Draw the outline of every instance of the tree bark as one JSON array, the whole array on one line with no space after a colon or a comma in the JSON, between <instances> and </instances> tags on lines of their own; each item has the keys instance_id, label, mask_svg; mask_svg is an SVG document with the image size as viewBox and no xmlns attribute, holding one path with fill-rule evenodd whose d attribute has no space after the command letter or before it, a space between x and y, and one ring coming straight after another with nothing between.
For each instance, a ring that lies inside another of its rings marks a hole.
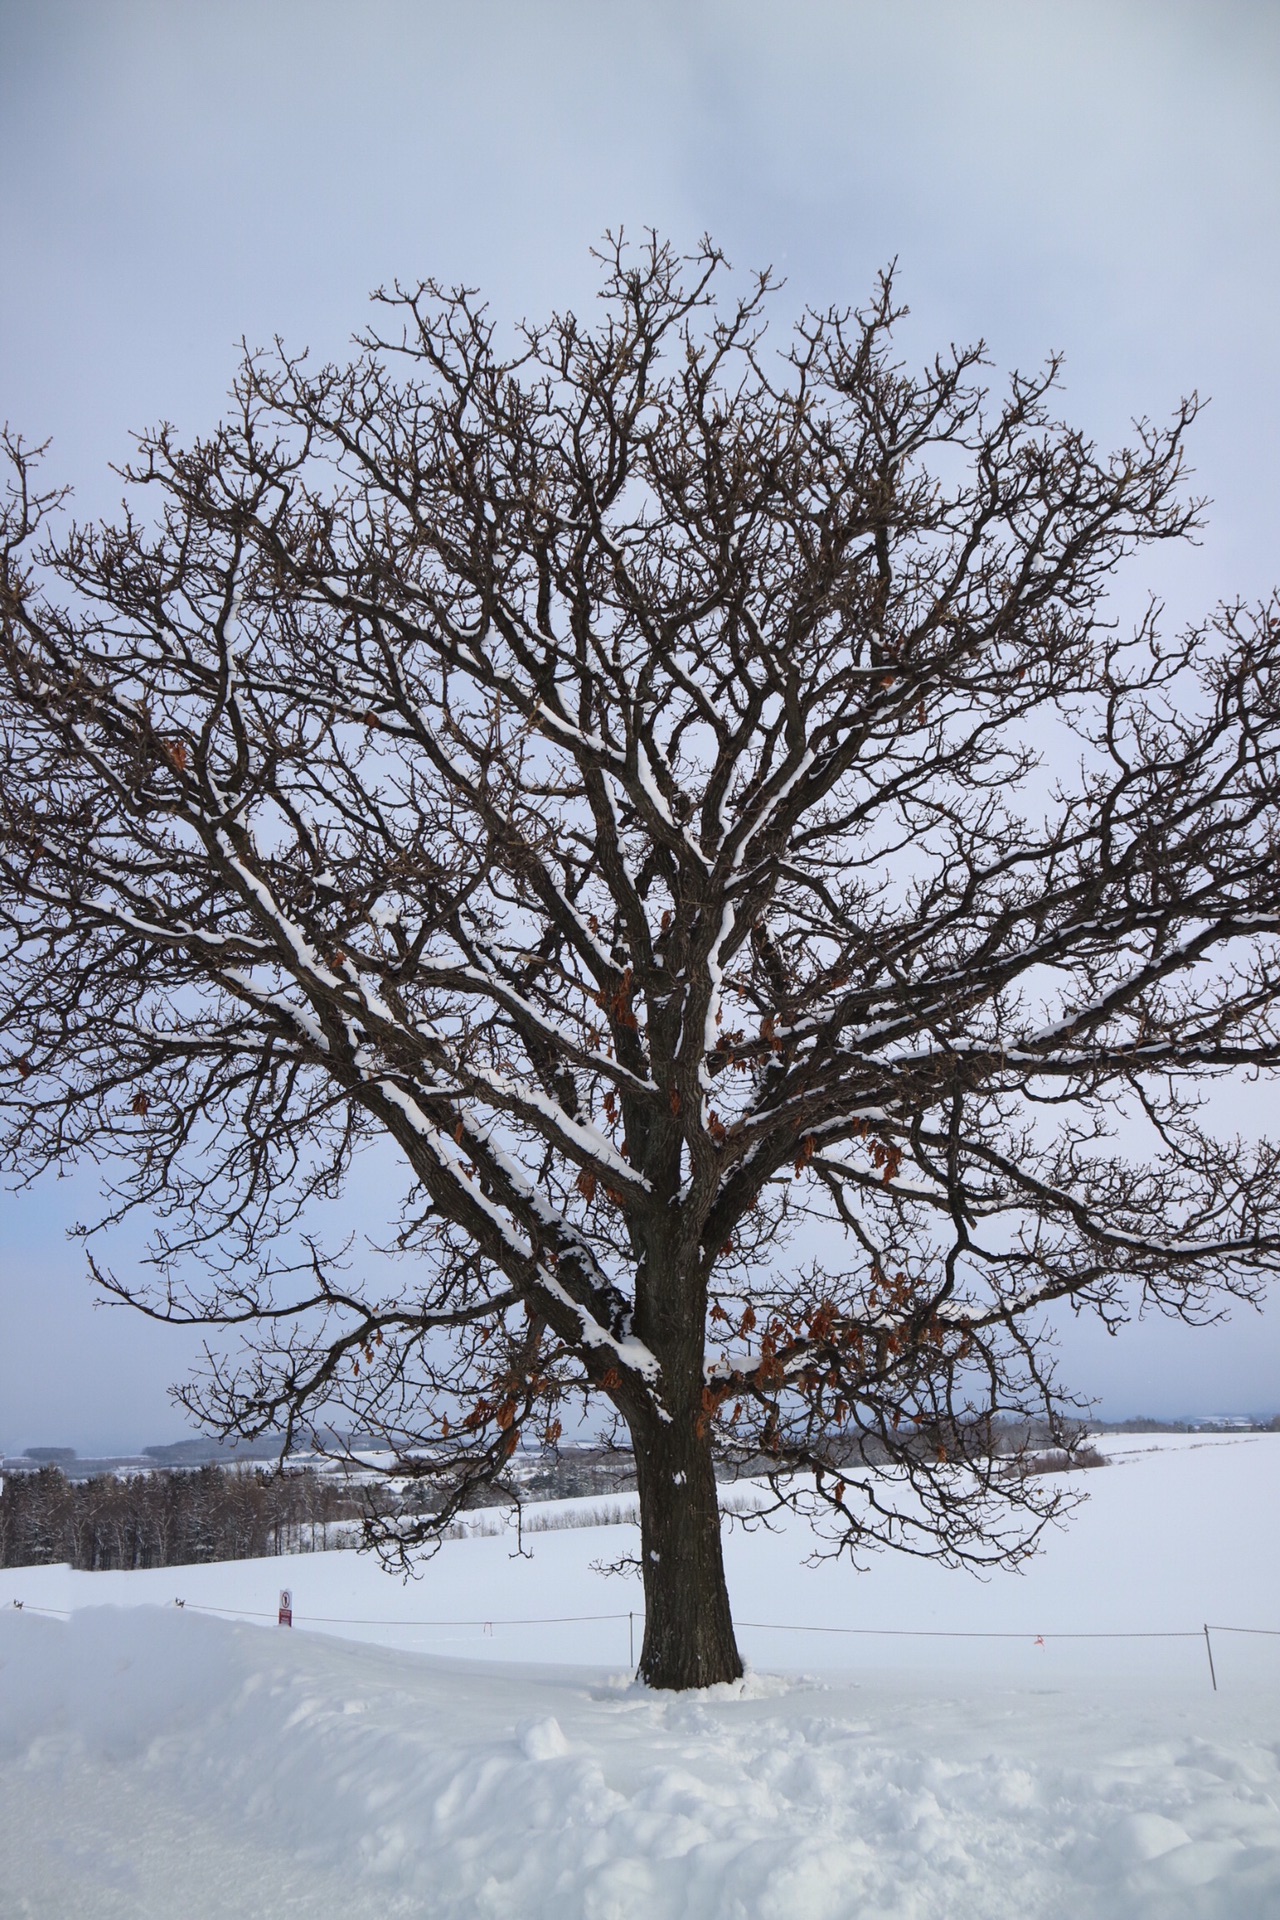
<instances>
[{"instance_id":1,"label":"tree bark","mask_svg":"<svg viewBox=\"0 0 1280 1920\"><path fill-rule=\"evenodd\" d=\"M676 1690L708 1686L740 1678L744 1668L736 1645L724 1568L719 1508L709 1432L699 1433L696 1416L655 1422L634 1435L641 1530L641 1547L646 1614L639 1673L650 1687Z\"/></svg>"}]
</instances>

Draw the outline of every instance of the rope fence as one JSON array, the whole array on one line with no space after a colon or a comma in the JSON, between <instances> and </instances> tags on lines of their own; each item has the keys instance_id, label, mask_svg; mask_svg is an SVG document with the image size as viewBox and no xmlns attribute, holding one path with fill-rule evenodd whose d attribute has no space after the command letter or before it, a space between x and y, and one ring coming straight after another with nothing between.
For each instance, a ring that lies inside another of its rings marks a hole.
<instances>
[{"instance_id":1,"label":"rope fence","mask_svg":"<svg viewBox=\"0 0 1280 1920\"><path fill-rule=\"evenodd\" d=\"M911 1629L759 1621L738 1619L734 1625L745 1630L879 1638L1022 1642L1045 1648L1050 1642L1067 1641L1204 1640L1213 1689L1218 1690L1211 1635L1217 1633L1280 1639L1280 1630L1203 1622L1200 1629L1160 1630L1095 1630L1036 1633L995 1630ZM298 1615L299 1623L314 1626L337 1625L422 1630L479 1628L490 1634L497 1628L628 1622L630 1661L635 1668L634 1626L645 1617L643 1609L567 1616L535 1616L445 1619ZM172 1604L182 1610L243 1620L277 1620L277 1611L222 1607L178 1598ZM69 1620L74 1610L49 1607L14 1598L12 1609Z\"/></svg>"}]
</instances>

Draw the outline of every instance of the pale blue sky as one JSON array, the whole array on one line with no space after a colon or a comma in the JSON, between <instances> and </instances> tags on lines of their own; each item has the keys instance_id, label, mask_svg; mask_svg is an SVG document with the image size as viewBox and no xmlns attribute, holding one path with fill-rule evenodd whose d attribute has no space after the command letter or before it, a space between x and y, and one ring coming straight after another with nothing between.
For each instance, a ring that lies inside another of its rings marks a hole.
<instances>
[{"instance_id":1,"label":"pale blue sky","mask_svg":"<svg viewBox=\"0 0 1280 1920\"><path fill-rule=\"evenodd\" d=\"M911 350L984 334L999 365L1036 363L1051 346L1067 352L1067 412L1104 439L1121 437L1133 412L1165 413L1193 385L1214 401L1195 432L1196 484L1215 500L1204 544L1141 565L1123 592L1158 585L1174 619L1193 616L1222 594L1264 592L1280 575L1280 381L1274 335L1280 280L1280 10L1268 1L1038 0L658 0L467 0L348 0L0 0L0 414L32 437L54 436L53 473L74 482L83 509L110 508L130 430L166 417L195 434L217 417L241 334L339 351L379 280L425 274L480 283L501 315L587 301L593 284L588 248L607 226L656 224L680 242L709 229L742 268L772 261L788 278L791 301L860 300L881 263L899 258ZM61 1229L91 1205L77 1178L0 1205L0 1449L44 1442L133 1447L179 1431L163 1388L184 1369L192 1343L120 1313L93 1312L78 1250ZM1108 1412L1280 1408L1280 1309L1211 1334L1145 1327L1114 1340L1067 1328L1063 1371Z\"/></svg>"}]
</instances>

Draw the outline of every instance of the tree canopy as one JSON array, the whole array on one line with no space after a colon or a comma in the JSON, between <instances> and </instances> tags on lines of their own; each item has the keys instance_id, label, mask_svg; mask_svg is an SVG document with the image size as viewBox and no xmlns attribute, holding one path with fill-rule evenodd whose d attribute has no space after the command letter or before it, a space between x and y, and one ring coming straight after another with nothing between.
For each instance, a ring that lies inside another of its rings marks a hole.
<instances>
[{"instance_id":1,"label":"tree canopy","mask_svg":"<svg viewBox=\"0 0 1280 1920\"><path fill-rule=\"evenodd\" d=\"M1028 1552L1058 1497L992 1456L994 1418L1061 1415L1044 1318L1059 1300L1115 1323L1141 1306L1195 1319L1261 1293L1280 1254L1276 1147L1221 1136L1197 1105L1205 1081L1278 1063L1277 609L1231 606L1169 638L1154 607L1130 632L1106 618L1114 570L1135 548L1192 530L1183 454L1195 402L1106 455L1054 415L1057 361L992 393L980 346L909 371L895 356L892 280L859 312L806 312L780 347L766 331L768 275L736 294L709 242L687 259L656 241L605 247L596 323L566 313L502 336L475 293L424 284L377 295L381 320L346 366L275 352L245 357L223 425L189 445L166 426L140 439L116 524L73 525L14 436L0 554L0 899L8 1166L23 1178L83 1156L110 1168L109 1222L137 1207L155 1222L155 1277L98 1275L153 1315L243 1330L252 1344L185 1390L188 1404L224 1433L376 1431L434 1502L383 1544L426 1547L482 1482L502 1484L520 1441L553 1447L583 1401L627 1430L636 1450L647 1621L641 1670L655 1686L702 1685L740 1672L721 1563L715 1461L766 1473L833 1552L883 1544L979 1566ZM403 1169L403 1208L344 1254L315 1237L317 1202L361 1195L359 1151L379 1140Z\"/></svg>"}]
</instances>

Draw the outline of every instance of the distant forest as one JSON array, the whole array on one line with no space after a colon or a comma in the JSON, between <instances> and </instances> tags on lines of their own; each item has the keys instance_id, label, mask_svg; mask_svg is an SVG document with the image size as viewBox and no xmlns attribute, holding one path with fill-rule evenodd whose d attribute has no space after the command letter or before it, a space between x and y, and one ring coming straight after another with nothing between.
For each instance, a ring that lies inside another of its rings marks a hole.
<instances>
[{"instance_id":1,"label":"distant forest","mask_svg":"<svg viewBox=\"0 0 1280 1920\"><path fill-rule=\"evenodd\" d=\"M128 1570L313 1551L350 1543L372 1503L384 1506L397 1497L386 1488L351 1483L309 1467L287 1468L283 1473L260 1466L211 1464L128 1474L100 1473L82 1480L69 1478L58 1464L49 1463L5 1474L0 1489L0 1567L66 1563L83 1570ZM637 1485L630 1451L586 1445L547 1456L519 1476L523 1498L537 1501L626 1492ZM1093 1446L1078 1446L1069 1458L1057 1443L1062 1436L1037 1423L1006 1423L992 1435L992 1453L1009 1456L1009 1470L1034 1474L1106 1464ZM1186 1424L1140 1419L1108 1426L1110 1432L1187 1432ZM503 1493L485 1488L468 1505L507 1504ZM850 1458L875 1458L875 1447L864 1439ZM1255 1423L1253 1431L1280 1430L1279 1417ZM745 1471L768 1472L767 1461L747 1463Z\"/></svg>"},{"instance_id":2,"label":"distant forest","mask_svg":"<svg viewBox=\"0 0 1280 1920\"><path fill-rule=\"evenodd\" d=\"M385 1488L357 1485L304 1466L279 1472L263 1467L203 1465L195 1469L95 1475L82 1480L69 1478L59 1465L48 1461L36 1468L6 1473L0 1491L0 1567L67 1563L81 1570L130 1570L311 1551L348 1543L373 1504L385 1507L394 1496ZM550 1499L631 1489L636 1482L629 1454L588 1446L541 1462L523 1480L527 1498ZM479 1490L475 1504L505 1503L503 1494ZM331 1530L341 1526L346 1538L336 1541Z\"/></svg>"},{"instance_id":3,"label":"distant forest","mask_svg":"<svg viewBox=\"0 0 1280 1920\"><path fill-rule=\"evenodd\" d=\"M275 1474L266 1470L205 1466L192 1470L116 1476L107 1474L72 1483L56 1465L46 1465L35 1471L6 1474L0 1496L0 1566L67 1563L84 1570L138 1569L311 1551L332 1543L326 1531L337 1522L359 1523L365 1509L360 1492L306 1468Z\"/></svg>"}]
</instances>

